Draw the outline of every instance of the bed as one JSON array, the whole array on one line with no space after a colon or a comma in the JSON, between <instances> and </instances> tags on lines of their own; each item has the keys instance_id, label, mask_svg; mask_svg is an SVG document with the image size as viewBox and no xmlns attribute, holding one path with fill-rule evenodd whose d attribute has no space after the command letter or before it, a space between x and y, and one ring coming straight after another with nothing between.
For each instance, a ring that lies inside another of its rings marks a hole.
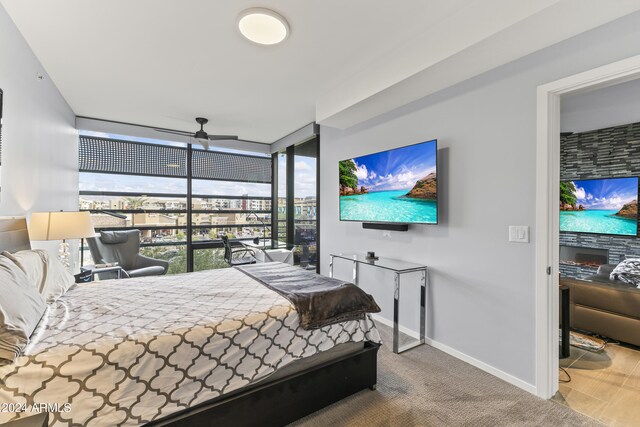
<instances>
[{"instance_id":1,"label":"bed","mask_svg":"<svg viewBox=\"0 0 640 427\"><path fill-rule=\"evenodd\" d=\"M300 328L298 313L286 298L239 270L230 268L178 275L105 281L75 285L54 303L49 304L27 347L14 363L0 367L0 402L28 408L41 403L53 404L55 409L49 415L49 424L55 426L203 425L255 425L257 415L261 425L283 425L363 389L376 387L376 358L380 337L370 316L309 330ZM27 413L0 413L0 423L27 415ZM3 223L0 219L0 241L7 242L3 237Z\"/></svg>"}]
</instances>

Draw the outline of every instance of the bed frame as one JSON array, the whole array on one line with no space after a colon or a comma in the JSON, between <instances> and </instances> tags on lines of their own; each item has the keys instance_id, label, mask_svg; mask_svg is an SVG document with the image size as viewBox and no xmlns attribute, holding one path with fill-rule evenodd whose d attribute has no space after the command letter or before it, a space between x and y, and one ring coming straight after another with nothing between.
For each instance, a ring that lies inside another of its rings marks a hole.
<instances>
[{"instance_id":1,"label":"bed frame","mask_svg":"<svg viewBox=\"0 0 640 427\"><path fill-rule=\"evenodd\" d=\"M380 345L372 342L366 342L361 350L331 360L270 382L266 381L251 385L147 424L151 426L190 427L219 426L255 426L276 427L283 426L349 396L367 388L375 391L377 378L377 355ZM25 219L0 217L0 251L5 250L12 252L31 248Z\"/></svg>"},{"instance_id":2,"label":"bed frame","mask_svg":"<svg viewBox=\"0 0 640 427\"><path fill-rule=\"evenodd\" d=\"M377 374L377 354L380 344L365 342L364 348L359 351L269 383L245 387L208 402L193 407L146 425L180 427L231 426L235 427L260 425L266 427L276 427L283 426L362 390L368 388L375 391Z\"/></svg>"}]
</instances>

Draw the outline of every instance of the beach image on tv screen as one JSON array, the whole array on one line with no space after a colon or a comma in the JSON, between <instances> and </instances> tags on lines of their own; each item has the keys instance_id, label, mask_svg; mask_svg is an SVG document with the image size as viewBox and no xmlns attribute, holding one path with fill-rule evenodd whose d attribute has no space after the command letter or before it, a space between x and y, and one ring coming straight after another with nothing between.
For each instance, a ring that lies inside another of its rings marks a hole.
<instances>
[{"instance_id":1,"label":"beach image on tv screen","mask_svg":"<svg viewBox=\"0 0 640 427\"><path fill-rule=\"evenodd\" d=\"M339 162L340 219L349 221L415 223L437 223L437 209L436 140L346 160Z\"/></svg>"},{"instance_id":2,"label":"beach image on tv screen","mask_svg":"<svg viewBox=\"0 0 640 427\"><path fill-rule=\"evenodd\" d=\"M566 181L560 183L560 231L623 235L636 236L638 215L637 208L638 186L638 177L620 178Z\"/></svg>"}]
</instances>

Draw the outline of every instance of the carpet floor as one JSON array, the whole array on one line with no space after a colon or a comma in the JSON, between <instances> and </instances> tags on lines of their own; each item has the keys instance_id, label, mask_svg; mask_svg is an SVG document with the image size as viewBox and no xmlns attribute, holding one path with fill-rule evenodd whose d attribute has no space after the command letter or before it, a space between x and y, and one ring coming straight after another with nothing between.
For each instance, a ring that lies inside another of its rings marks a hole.
<instances>
[{"instance_id":1,"label":"carpet floor","mask_svg":"<svg viewBox=\"0 0 640 427\"><path fill-rule=\"evenodd\" d=\"M543 400L430 346L420 346L399 355L393 354L389 347L391 340L391 329L382 325L378 325L385 344L380 350L378 357L378 382L376 391L365 390L358 393L295 422L290 426L303 427L347 426L352 427L389 426L554 426L602 426L598 422L555 402Z\"/></svg>"}]
</instances>

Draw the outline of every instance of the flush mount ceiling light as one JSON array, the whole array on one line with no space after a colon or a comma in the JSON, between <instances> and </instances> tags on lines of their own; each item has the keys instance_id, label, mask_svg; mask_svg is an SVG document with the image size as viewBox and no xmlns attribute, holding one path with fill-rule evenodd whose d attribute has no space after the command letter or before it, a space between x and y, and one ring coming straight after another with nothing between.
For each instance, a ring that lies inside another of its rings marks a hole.
<instances>
[{"instance_id":1,"label":"flush mount ceiling light","mask_svg":"<svg viewBox=\"0 0 640 427\"><path fill-rule=\"evenodd\" d=\"M238 19L238 27L241 34L249 40L255 43L265 45L272 45L280 43L287 38L290 32L289 26L285 18L271 10L263 8L251 8L242 12Z\"/></svg>"}]
</instances>

